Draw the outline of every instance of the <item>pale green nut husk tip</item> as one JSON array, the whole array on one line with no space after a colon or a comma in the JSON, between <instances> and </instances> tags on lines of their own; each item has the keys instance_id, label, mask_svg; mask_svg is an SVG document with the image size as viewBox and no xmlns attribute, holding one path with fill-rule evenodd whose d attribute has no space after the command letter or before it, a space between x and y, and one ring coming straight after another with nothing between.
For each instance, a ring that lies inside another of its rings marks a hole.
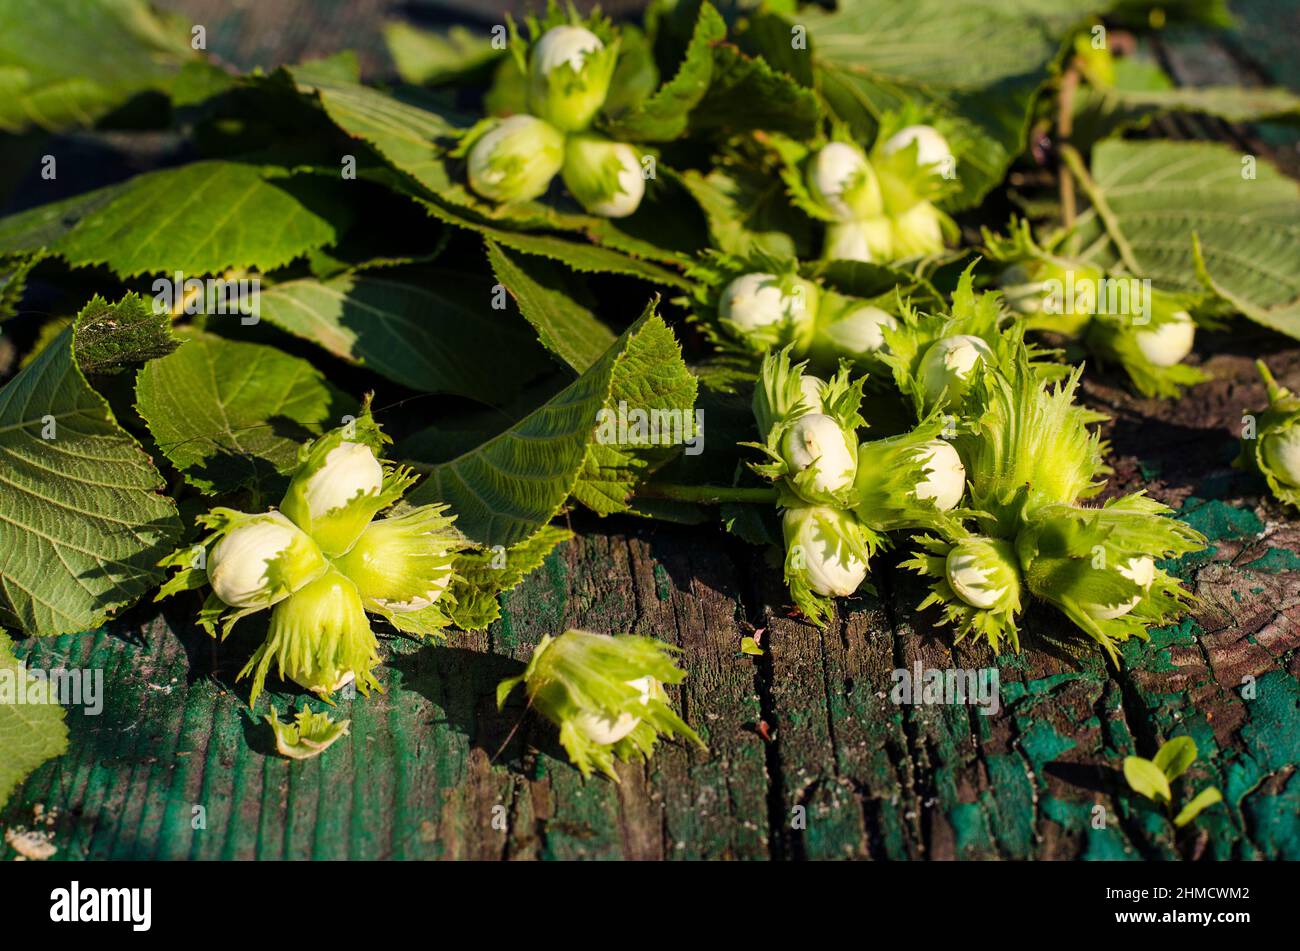
<instances>
[{"instance_id":1,"label":"pale green nut husk tip","mask_svg":"<svg viewBox=\"0 0 1300 951\"><path fill-rule=\"evenodd\" d=\"M1136 334L1136 342L1143 356L1154 366L1164 368L1173 366L1179 363L1191 353L1194 344L1195 324L1187 311L1177 311L1167 320L1148 330L1138 330Z\"/></svg>"},{"instance_id":2,"label":"pale green nut husk tip","mask_svg":"<svg viewBox=\"0 0 1300 951\"><path fill-rule=\"evenodd\" d=\"M915 143L917 148L917 165L922 166L938 166L942 171L954 163L952 151L945 137L930 125L908 125L893 135L884 143L882 150L885 155L891 155Z\"/></svg>"},{"instance_id":3,"label":"pale green nut husk tip","mask_svg":"<svg viewBox=\"0 0 1300 951\"><path fill-rule=\"evenodd\" d=\"M497 685L497 699L499 708L514 689L523 684L530 707L558 727L561 744L584 777L596 769L618 782L614 762L649 758L659 737L683 736L704 747L703 741L672 711L663 683L680 683L686 675L675 663L672 647L651 638L632 635L609 636L571 629L557 637L545 636L537 645L524 672Z\"/></svg>"},{"instance_id":4,"label":"pale green nut husk tip","mask_svg":"<svg viewBox=\"0 0 1300 951\"><path fill-rule=\"evenodd\" d=\"M565 155L565 140L562 133L542 119L527 115L515 115L498 121L475 141L468 155L468 175L470 187L478 194L493 201L506 204L530 201L545 193L555 175L561 171Z\"/></svg>"},{"instance_id":5,"label":"pale green nut husk tip","mask_svg":"<svg viewBox=\"0 0 1300 951\"><path fill-rule=\"evenodd\" d=\"M405 614L425 609L437 602L453 579L453 561L461 543L449 527L453 519L443 516L444 506L425 506L402 515L376 519L370 523L349 552L335 560L335 564L356 586L367 608L384 613Z\"/></svg>"},{"instance_id":6,"label":"pale green nut husk tip","mask_svg":"<svg viewBox=\"0 0 1300 951\"><path fill-rule=\"evenodd\" d=\"M1138 586L1142 591L1126 601L1114 604L1083 603L1082 607L1085 612L1097 620L1113 620L1129 614L1139 603L1154 581L1156 567L1153 559L1146 556L1140 556L1128 560L1117 568L1118 573Z\"/></svg>"},{"instance_id":7,"label":"pale green nut husk tip","mask_svg":"<svg viewBox=\"0 0 1300 951\"><path fill-rule=\"evenodd\" d=\"M934 205L927 201L920 201L892 218L891 255L893 259L899 260L940 253L944 248L944 216Z\"/></svg>"},{"instance_id":8,"label":"pale green nut husk tip","mask_svg":"<svg viewBox=\"0 0 1300 951\"><path fill-rule=\"evenodd\" d=\"M252 657L239 676L254 675L250 700L256 701L273 661L280 675L323 697L353 682L363 694L379 684L370 672L379 662L377 643L355 584L335 568L331 568L324 574L272 608L267 640Z\"/></svg>"},{"instance_id":9,"label":"pale green nut husk tip","mask_svg":"<svg viewBox=\"0 0 1300 951\"><path fill-rule=\"evenodd\" d=\"M816 202L840 222L872 217L881 213L882 205L879 183L867 157L858 146L843 142L830 142L815 153L808 163L807 182L809 191Z\"/></svg>"},{"instance_id":10,"label":"pale green nut husk tip","mask_svg":"<svg viewBox=\"0 0 1300 951\"><path fill-rule=\"evenodd\" d=\"M718 315L722 326L734 337L760 353L787 343L794 343L799 350L806 348L813 335L820 301L820 290L812 282L796 277L783 278L767 272L755 272L741 275L731 280L723 289L719 298Z\"/></svg>"},{"instance_id":11,"label":"pale green nut husk tip","mask_svg":"<svg viewBox=\"0 0 1300 951\"><path fill-rule=\"evenodd\" d=\"M605 102L617 58L617 46L608 48L594 33L584 27L570 24L557 26L546 31L532 47L529 58L527 97L530 111L562 132L578 132L587 129Z\"/></svg>"},{"instance_id":12,"label":"pale green nut husk tip","mask_svg":"<svg viewBox=\"0 0 1300 951\"><path fill-rule=\"evenodd\" d=\"M853 514L828 506L798 505L787 508L783 515L783 533L787 549L787 571L798 571L813 594L826 597L843 597L853 594L864 582L868 573L868 563L860 554L859 546L854 538L857 528Z\"/></svg>"},{"instance_id":13,"label":"pale green nut husk tip","mask_svg":"<svg viewBox=\"0 0 1300 951\"><path fill-rule=\"evenodd\" d=\"M562 177L566 187L588 213L617 219L633 214L639 207L645 192L645 180L642 169L641 158L633 147L624 143L615 142L593 134L570 135L566 143Z\"/></svg>"},{"instance_id":14,"label":"pale green nut husk tip","mask_svg":"<svg viewBox=\"0 0 1300 951\"><path fill-rule=\"evenodd\" d=\"M1019 602L1020 576L1015 554L1010 544L1002 540L976 537L961 540L950 549L946 561L946 573L948 582L954 593L967 604L981 610L1005 609Z\"/></svg>"},{"instance_id":15,"label":"pale green nut husk tip","mask_svg":"<svg viewBox=\"0 0 1300 951\"><path fill-rule=\"evenodd\" d=\"M822 258L829 260L859 261L864 263L887 262L893 258L893 226L891 220L882 214L861 219L829 222L826 227Z\"/></svg>"},{"instance_id":16,"label":"pale green nut husk tip","mask_svg":"<svg viewBox=\"0 0 1300 951\"><path fill-rule=\"evenodd\" d=\"M835 315L828 315L825 307L822 312L823 321L819 324L814 352L824 361L828 362L833 357L844 357L860 361L888 349L885 339L885 331L897 329L898 321L895 316L880 308L869 304L844 307Z\"/></svg>"},{"instance_id":17,"label":"pale green nut husk tip","mask_svg":"<svg viewBox=\"0 0 1300 951\"><path fill-rule=\"evenodd\" d=\"M1278 480L1290 486L1300 488L1300 426L1293 426L1263 436L1261 448L1265 463Z\"/></svg>"},{"instance_id":18,"label":"pale green nut husk tip","mask_svg":"<svg viewBox=\"0 0 1300 951\"><path fill-rule=\"evenodd\" d=\"M969 386L979 366L992 360L994 354L983 338L971 335L956 335L939 339L928 349L921 362L920 373L924 394L928 405L937 405L942 401L950 403L959 400Z\"/></svg>"}]
</instances>

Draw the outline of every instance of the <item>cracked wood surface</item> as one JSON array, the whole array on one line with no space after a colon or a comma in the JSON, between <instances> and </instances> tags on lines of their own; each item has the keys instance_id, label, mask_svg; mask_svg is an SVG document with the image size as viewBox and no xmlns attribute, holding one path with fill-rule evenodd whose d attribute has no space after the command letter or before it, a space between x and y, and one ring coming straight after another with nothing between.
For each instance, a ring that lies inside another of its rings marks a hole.
<instances>
[{"instance_id":1,"label":"cracked wood surface","mask_svg":"<svg viewBox=\"0 0 1300 951\"><path fill-rule=\"evenodd\" d=\"M1204 604L1186 621L1126 646L1119 671L1094 654L1071 657L1062 621L1044 610L1026 616L1023 654L994 656L977 645L952 646L951 636L914 611L924 589L886 556L874 569L878 595L852 599L824 633L789 616L778 567L768 556L716 531L574 515L578 535L505 600L503 616L488 632L430 645L387 637L380 695L339 703L353 733L315 761L290 762L274 757L268 728L246 709L246 688L232 681L251 645L252 625L219 646L195 629L180 607L155 620L140 610L94 634L20 643L30 666L103 668L106 708L98 718L70 712L71 752L37 770L0 816L2 826L30 825L38 803L52 816L57 858L927 858L1300 858L1300 522L1266 496L1260 483L1229 468L1243 410L1262 408L1264 395L1250 363L1263 352L1281 383L1300 390L1300 348L1239 321L1230 335L1201 335L1197 356L1217 379L1168 404L1139 400L1095 367L1085 377L1085 400L1110 414L1112 493L1145 488L1211 537L1211 549L1179 567ZM621 784L583 780L567 763L551 729L513 704L495 711L494 685L518 671L539 637L570 626L654 635L680 647L688 679L671 693L710 751L664 744L650 765L620 766ZM1129 792L1118 772L1124 754L1150 755L1169 736L1186 733L1202 751L1182 795L1214 782L1227 800L1176 836L1160 813ZM889 700L892 670L997 666L1002 709L987 717L971 706L898 706ZM1253 149L1255 138L1217 123L1163 119L1164 134L1232 139ZM1174 44L1156 50L1179 81L1196 82L1203 60ZM228 59L262 61L249 26L209 34L236 45ZM289 16L285 28L308 49L324 35ZM763 657L741 654L740 638L762 627ZM1260 70L1233 54L1238 74ZM298 698L271 692L280 710ZM207 0L173 4L202 12ZM1295 66L1266 62L1276 76Z\"/></svg>"}]
</instances>

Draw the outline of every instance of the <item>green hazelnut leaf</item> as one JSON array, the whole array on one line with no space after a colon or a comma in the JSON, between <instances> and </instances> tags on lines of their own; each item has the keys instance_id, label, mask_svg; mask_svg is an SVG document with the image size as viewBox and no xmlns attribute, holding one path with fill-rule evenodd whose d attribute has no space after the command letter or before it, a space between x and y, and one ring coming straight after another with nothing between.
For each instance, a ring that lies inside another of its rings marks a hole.
<instances>
[{"instance_id":1,"label":"green hazelnut leaf","mask_svg":"<svg viewBox=\"0 0 1300 951\"><path fill-rule=\"evenodd\" d=\"M601 111L609 116L620 115L634 110L650 96L659 86L660 74L655 57L655 45L645 32L630 22L620 24L618 58Z\"/></svg>"},{"instance_id":2,"label":"green hazelnut leaf","mask_svg":"<svg viewBox=\"0 0 1300 951\"><path fill-rule=\"evenodd\" d=\"M460 135L473 120L469 117L455 115L444 109L437 110L361 85L353 74L340 69L341 58L335 57L285 68L272 82L283 76L293 83L301 94L316 99L330 119L350 136L367 142L386 160L420 180L441 167L440 160L455 144Z\"/></svg>"},{"instance_id":3,"label":"green hazelnut leaf","mask_svg":"<svg viewBox=\"0 0 1300 951\"><path fill-rule=\"evenodd\" d=\"M32 362L51 344L57 339L64 329L71 325L73 319L56 317L43 323L38 331L35 339L19 363L19 369L24 368Z\"/></svg>"},{"instance_id":4,"label":"green hazelnut leaf","mask_svg":"<svg viewBox=\"0 0 1300 951\"><path fill-rule=\"evenodd\" d=\"M1162 804L1168 803L1172 797L1169 782L1164 772L1152 761L1136 756L1126 756L1123 762L1123 774L1130 787L1136 792L1149 799Z\"/></svg>"},{"instance_id":5,"label":"green hazelnut leaf","mask_svg":"<svg viewBox=\"0 0 1300 951\"><path fill-rule=\"evenodd\" d=\"M117 0L111 3L82 0L9 0L0 7L0 132L17 133L33 127L49 131L61 131L88 126L136 94L152 89L167 90L178 76L183 65L196 59L186 30L155 15L146 0Z\"/></svg>"},{"instance_id":6,"label":"green hazelnut leaf","mask_svg":"<svg viewBox=\"0 0 1300 951\"><path fill-rule=\"evenodd\" d=\"M523 317L533 326L542 345L579 374L595 363L616 340L616 334L593 313L590 302L567 270L548 260L528 255L512 254L490 239L485 239L488 260L497 279L515 301ZM483 347L486 358L494 362L499 361L499 354Z\"/></svg>"},{"instance_id":7,"label":"green hazelnut leaf","mask_svg":"<svg viewBox=\"0 0 1300 951\"><path fill-rule=\"evenodd\" d=\"M80 219L48 249L75 266L105 265L122 277L179 271L186 277L222 273L231 268L250 268L264 271L283 266L310 251L334 243L353 215L340 194L341 185L317 175L288 175L283 168L224 161L201 161L177 168L145 173L121 185L86 196L84 205L69 204ZM0 219L0 248L13 223ZM38 220L28 211L22 219L30 225Z\"/></svg>"},{"instance_id":8,"label":"green hazelnut leaf","mask_svg":"<svg viewBox=\"0 0 1300 951\"><path fill-rule=\"evenodd\" d=\"M13 791L36 767L66 751L68 734L64 708L56 703L6 703L0 703L0 807L4 806ZM23 666L13 652L13 640L0 629L0 671L16 672Z\"/></svg>"},{"instance_id":9,"label":"green hazelnut leaf","mask_svg":"<svg viewBox=\"0 0 1300 951\"><path fill-rule=\"evenodd\" d=\"M755 130L778 132L800 138L810 138L816 134L823 110L814 91L801 85L786 73L776 70L763 57L751 57L732 44L720 42L713 45L712 81L706 93L690 114L690 132L720 137Z\"/></svg>"},{"instance_id":10,"label":"green hazelnut leaf","mask_svg":"<svg viewBox=\"0 0 1300 951\"><path fill-rule=\"evenodd\" d=\"M457 556L453 566L456 576L450 590L455 602L448 608L452 621L459 629L471 631L484 629L500 616L499 595L516 587L527 575L540 566L555 548L573 537L569 530L548 524L523 541L511 546L464 552Z\"/></svg>"},{"instance_id":11,"label":"green hazelnut leaf","mask_svg":"<svg viewBox=\"0 0 1300 951\"><path fill-rule=\"evenodd\" d=\"M603 131L617 140L665 142L679 138L686 132L691 111L700 101L708 90L714 67L713 46L725 37L726 25L714 7L705 0L700 6L698 19L684 57L676 74L649 97L625 113L614 115L603 124Z\"/></svg>"},{"instance_id":12,"label":"green hazelnut leaf","mask_svg":"<svg viewBox=\"0 0 1300 951\"><path fill-rule=\"evenodd\" d=\"M1175 826L1181 828L1194 820L1196 816L1205 809L1223 801L1223 796L1217 787L1210 786L1201 791L1180 810L1173 820Z\"/></svg>"},{"instance_id":13,"label":"green hazelnut leaf","mask_svg":"<svg viewBox=\"0 0 1300 951\"><path fill-rule=\"evenodd\" d=\"M1281 87L1196 86L1157 90L1128 91L1122 90L1105 90L1109 94L1115 94L1120 105L1131 110L1139 110L1148 115L1158 115L1170 112L1196 113L1215 117L1231 123L1245 123L1288 118L1293 119L1300 114L1300 97Z\"/></svg>"},{"instance_id":14,"label":"green hazelnut leaf","mask_svg":"<svg viewBox=\"0 0 1300 951\"><path fill-rule=\"evenodd\" d=\"M717 165L706 174L694 169L683 172L683 182L705 214L713 245L726 254L747 257L757 252L780 258L807 257L813 253L814 242L809 221L790 201L780 178L766 172L762 167L739 161Z\"/></svg>"},{"instance_id":15,"label":"green hazelnut leaf","mask_svg":"<svg viewBox=\"0 0 1300 951\"><path fill-rule=\"evenodd\" d=\"M187 482L209 495L247 488L260 492L267 503L275 502L297 460L300 443L338 423L342 415L357 408L308 362L266 345L233 341L210 334L185 334L185 343L175 353L146 365L136 379L136 405L161 453L183 474Z\"/></svg>"},{"instance_id":16,"label":"green hazelnut leaf","mask_svg":"<svg viewBox=\"0 0 1300 951\"><path fill-rule=\"evenodd\" d=\"M82 329L97 316L119 308L127 321L138 312L139 300L130 295L113 309L97 298L25 368L0 389L0 454L6 458L0 493L0 619L30 634L51 635L94 629L116 610L130 604L162 579L156 562L174 548L181 526L174 503L160 493L164 481L136 440L119 426L108 404L86 381L77 359ZM95 349L95 362L115 363L107 348Z\"/></svg>"},{"instance_id":17,"label":"green hazelnut leaf","mask_svg":"<svg viewBox=\"0 0 1300 951\"><path fill-rule=\"evenodd\" d=\"M489 34L462 26L453 26L444 32L420 29L402 20L392 20L384 24L383 31L386 46L402 80L417 85L438 85L473 81L481 76L504 55L502 50L494 49Z\"/></svg>"},{"instance_id":18,"label":"green hazelnut leaf","mask_svg":"<svg viewBox=\"0 0 1300 951\"><path fill-rule=\"evenodd\" d=\"M41 253L21 253L9 255L0 253L0 321L4 321L16 313L26 288L26 280L31 270L40 261Z\"/></svg>"},{"instance_id":19,"label":"green hazelnut leaf","mask_svg":"<svg viewBox=\"0 0 1300 951\"><path fill-rule=\"evenodd\" d=\"M320 181L288 174L276 166L259 167L230 162L208 161L138 176L128 181L39 206L0 219L0 255L57 254L76 267L104 263L121 275L181 270L186 277L242 266L273 268L336 240L337 230L350 219L350 213ZM253 203L252 211L215 222L210 212L212 203ZM174 214L180 223L169 225Z\"/></svg>"},{"instance_id":20,"label":"green hazelnut leaf","mask_svg":"<svg viewBox=\"0 0 1300 951\"><path fill-rule=\"evenodd\" d=\"M628 253L609 247L577 241L562 236L510 230L474 220L435 202L421 200L429 214L443 222L460 228L475 231L505 248L557 261L580 273L606 273L638 278L649 282L680 288L689 287L689 283L679 274L649 260L636 256L636 251ZM673 253L670 258L679 264L687 259Z\"/></svg>"},{"instance_id":21,"label":"green hazelnut leaf","mask_svg":"<svg viewBox=\"0 0 1300 951\"><path fill-rule=\"evenodd\" d=\"M408 459L429 476L407 497L410 504L446 502L458 516L457 527L478 544L508 546L527 538L560 512L571 497L602 514L626 511L635 483L676 454L681 445L635 445L629 415L628 442L618 440L619 404L627 411L672 410L693 421L696 381L684 364L677 341L652 305L582 376L517 423L476 448L450 461L431 465ZM615 427L607 441L601 433L611 425Z\"/></svg>"},{"instance_id":22,"label":"green hazelnut leaf","mask_svg":"<svg viewBox=\"0 0 1300 951\"><path fill-rule=\"evenodd\" d=\"M117 373L131 366L166 356L178 348L179 340L172 334L170 314L146 306L144 300L131 293L114 306L96 297L85 309L81 317L77 333L76 355L79 367L85 374L108 375Z\"/></svg>"},{"instance_id":23,"label":"green hazelnut leaf","mask_svg":"<svg viewBox=\"0 0 1300 951\"><path fill-rule=\"evenodd\" d=\"M101 209L109 205L127 190L130 182L107 186L67 198L44 204L0 218L0 252L11 262L23 256L36 254L44 249L55 246L84 219L91 218Z\"/></svg>"},{"instance_id":24,"label":"green hazelnut leaf","mask_svg":"<svg viewBox=\"0 0 1300 951\"><path fill-rule=\"evenodd\" d=\"M531 338L526 324L492 309L494 288L487 274L480 279L440 269L426 269L414 275L351 271L325 280L303 278L262 289L259 314L268 322L316 344L332 354L417 391L457 394L498 406L551 366L549 359Z\"/></svg>"},{"instance_id":25,"label":"green hazelnut leaf","mask_svg":"<svg viewBox=\"0 0 1300 951\"><path fill-rule=\"evenodd\" d=\"M1090 179L1084 182L1093 206L1082 214L1067 243L1067 250L1108 271L1122 270L1174 292L1199 293L1208 288L1251 320L1300 340L1300 271L1282 265L1300 259L1300 185L1257 156L1243 155L1218 142L1104 141L1093 150Z\"/></svg>"},{"instance_id":26,"label":"green hazelnut leaf","mask_svg":"<svg viewBox=\"0 0 1300 951\"><path fill-rule=\"evenodd\" d=\"M674 441L703 437L696 428L695 407L698 382L686 367L675 335L654 311L652 303L643 317L623 339L627 340L611 370L609 391L603 407L605 413L597 416L598 428L589 439L582 470L572 492L574 499L601 515L629 511L629 502L637 482L678 455L683 445ZM634 413L639 410L645 413L667 412L658 444L649 433L645 444L638 443ZM627 442L623 441L622 420L627 415ZM618 342L609 352L619 351Z\"/></svg>"},{"instance_id":27,"label":"green hazelnut leaf","mask_svg":"<svg viewBox=\"0 0 1300 951\"><path fill-rule=\"evenodd\" d=\"M1159 749L1152 761L1165 775L1170 782L1174 781L1190 767L1197 757L1197 748L1194 740L1187 736L1179 736L1166 741Z\"/></svg>"},{"instance_id":28,"label":"green hazelnut leaf","mask_svg":"<svg viewBox=\"0 0 1300 951\"><path fill-rule=\"evenodd\" d=\"M1111 75L1107 84L1089 82L1081 85L1075 98L1072 141L1081 148L1131 128L1144 128L1159 116L1175 113L1203 114L1237 124L1300 115L1300 97L1280 87L1191 86L1177 87L1158 64L1133 57L1111 59Z\"/></svg>"}]
</instances>

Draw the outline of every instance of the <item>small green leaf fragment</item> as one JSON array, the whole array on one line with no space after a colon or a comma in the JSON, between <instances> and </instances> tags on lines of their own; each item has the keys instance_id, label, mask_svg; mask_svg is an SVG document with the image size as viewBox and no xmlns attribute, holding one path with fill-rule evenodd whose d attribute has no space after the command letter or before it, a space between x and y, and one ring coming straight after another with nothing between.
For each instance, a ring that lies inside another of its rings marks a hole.
<instances>
[{"instance_id":1,"label":"small green leaf fragment","mask_svg":"<svg viewBox=\"0 0 1300 951\"><path fill-rule=\"evenodd\" d=\"M1175 826L1180 828L1188 824L1203 810L1215 804L1222 802L1223 797L1217 787L1210 786L1203 790L1180 810L1174 820Z\"/></svg>"},{"instance_id":2,"label":"small green leaf fragment","mask_svg":"<svg viewBox=\"0 0 1300 951\"><path fill-rule=\"evenodd\" d=\"M12 792L32 771L46 761L66 752L68 735L63 707L56 703L13 702L18 698L12 696L0 702L0 806L4 805ZM23 664L13 653L13 641L0 629L0 668L16 680Z\"/></svg>"},{"instance_id":3,"label":"small green leaf fragment","mask_svg":"<svg viewBox=\"0 0 1300 951\"><path fill-rule=\"evenodd\" d=\"M327 713L316 713L307 708L302 709L288 722L282 722L274 705L265 719L274 733L278 753L287 758L299 760L309 759L319 755L340 738L350 734L350 720L334 721Z\"/></svg>"},{"instance_id":4,"label":"small green leaf fragment","mask_svg":"<svg viewBox=\"0 0 1300 951\"><path fill-rule=\"evenodd\" d=\"M170 314L146 305L144 298L131 292L115 305L96 297L82 311L74 343L75 357L84 374L114 375L131 366L166 356L176 349L180 342L172 333Z\"/></svg>"},{"instance_id":5,"label":"small green leaf fragment","mask_svg":"<svg viewBox=\"0 0 1300 951\"><path fill-rule=\"evenodd\" d=\"M1190 767L1197 757L1197 747L1191 737L1181 736L1170 739L1164 743L1154 757L1153 762L1164 774L1170 782L1178 778Z\"/></svg>"},{"instance_id":6,"label":"small green leaf fragment","mask_svg":"<svg viewBox=\"0 0 1300 951\"><path fill-rule=\"evenodd\" d=\"M186 333L185 345L172 354L146 364L136 380L136 405L161 453L200 491L210 494L248 488L274 495L283 488L284 476L295 467L300 442L315 435L354 404L308 362L265 344L231 340L210 334Z\"/></svg>"},{"instance_id":7,"label":"small green leaf fragment","mask_svg":"<svg viewBox=\"0 0 1300 951\"><path fill-rule=\"evenodd\" d=\"M1147 798L1160 803L1168 803L1172 797L1170 786L1164 772L1152 761L1136 756L1127 756L1123 764L1123 772L1126 780L1134 791Z\"/></svg>"},{"instance_id":8,"label":"small green leaf fragment","mask_svg":"<svg viewBox=\"0 0 1300 951\"><path fill-rule=\"evenodd\" d=\"M742 653L752 656L763 656L764 652L758 645L753 636L744 636L741 641L740 649Z\"/></svg>"},{"instance_id":9,"label":"small green leaf fragment","mask_svg":"<svg viewBox=\"0 0 1300 951\"><path fill-rule=\"evenodd\" d=\"M448 609L453 623L462 630L473 631L485 629L500 616L499 595L518 586L526 576L541 565L555 547L571 539L573 533L562 527L547 525L522 541L508 548L501 546L459 553L455 562L456 577L451 587L452 601Z\"/></svg>"}]
</instances>

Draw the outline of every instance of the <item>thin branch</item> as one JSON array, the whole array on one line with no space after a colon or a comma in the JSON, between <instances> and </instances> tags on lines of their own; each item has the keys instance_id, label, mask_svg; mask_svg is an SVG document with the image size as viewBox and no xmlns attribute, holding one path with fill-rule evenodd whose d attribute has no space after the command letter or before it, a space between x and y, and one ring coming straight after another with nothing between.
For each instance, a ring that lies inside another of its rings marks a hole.
<instances>
[{"instance_id":1,"label":"thin branch","mask_svg":"<svg viewBox=\"0 0 1300 951\"><path fill-rule=\"evenodd\" d=\"M1070 141L1073 131L1073 115L1075 94L1078 88L1080 76L1077 61L1072 58L1062 77L1058 97L1057 122L1056 134L1058 153L1070 146ZM1058 164L1058 177L1062 217L1064 226L1068 230L1073 226L1076 215L1075 183L1068 164L1064 159Z\"/></svg>"},{"instance_id":2,"label":"thin branch","mask_svg":"<svg viewBox=\"0 0 1300 951\"><path fill-rule=\"evenodd\" d=\"M1144 270L1139 266L1132 249L1121 229L1114 213L1101 190L1092 179L1079 152L1071 144L1060 145L1059 152L1075 178L1087 194L1094 210L1101 219L1109 236L1115 245L1116 250L1128 271L1133 274L1140 274Z\"/></svg>"}]
</instances>

